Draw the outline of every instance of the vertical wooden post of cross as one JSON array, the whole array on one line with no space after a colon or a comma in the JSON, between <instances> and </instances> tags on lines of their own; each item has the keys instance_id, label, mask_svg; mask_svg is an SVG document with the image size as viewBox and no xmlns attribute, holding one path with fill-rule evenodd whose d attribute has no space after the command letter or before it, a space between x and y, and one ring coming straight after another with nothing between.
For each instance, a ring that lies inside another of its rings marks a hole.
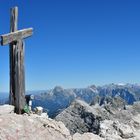
<instances>
[{"instance_id":1,"label":"vertical wooden post of cross","mask_svg":"<svg viewBox=\"0 0 140 140\"><path fill-rule=\"evenodd\" d=\"M17 40L12 42L11 41L9 50L10 54L10 93L9 97L10 101L10 104L14 105L16 110L15 109L16 113L21 114L23 109L25 105L25 81L24 76L25 78L24 69L24 45L23 40ZM10 27L10 31L13 32L17 31L18 25L18 7L13 7L15 8L11 8L11 12Z\"/></svg>"}]
</instances>

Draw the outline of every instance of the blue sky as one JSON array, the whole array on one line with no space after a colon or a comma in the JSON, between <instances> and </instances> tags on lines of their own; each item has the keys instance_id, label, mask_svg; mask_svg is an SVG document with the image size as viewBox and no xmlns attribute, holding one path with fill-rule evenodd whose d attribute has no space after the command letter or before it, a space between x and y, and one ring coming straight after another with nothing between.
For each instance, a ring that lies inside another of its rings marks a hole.
<instances>
[{"instance_id":1,"label":"blue sky","mask_svg":"<svg viewBox=\"0 0 140 140\"><path fill-rule=\"evenodd\" d=\"M52 88L57 85L60 85L66 88L75 87L85 87L92 84L100 85L108 83L140 83L140 7L140 0L65 0L1 0L0 5L0 35L9 32L10 24L9 22L10 18L10 7L19 6L19 23L18 28L21 29L30 27L34 27L34 35L26 40L25 54L26 88L27 90L46 89ZM9 91L9 46L0 46L0 91Z\"/></svg>"}]
</instances>

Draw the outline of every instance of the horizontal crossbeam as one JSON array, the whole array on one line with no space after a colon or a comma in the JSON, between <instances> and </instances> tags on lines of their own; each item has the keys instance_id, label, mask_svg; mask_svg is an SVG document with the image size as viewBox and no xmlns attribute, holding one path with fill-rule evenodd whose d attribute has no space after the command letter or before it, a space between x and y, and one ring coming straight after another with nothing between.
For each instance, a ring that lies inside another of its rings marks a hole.
<instances>
[{"instance_id":1,"label":"horizontal crossbeam","mask_svg":"<svg viewBox=\"0 0 140 140\"><path fill-rule=\"evenodd\" d=\"M3 35L1 35L1 45L6 45L18 40L23 39L29 37L33 34L33 28L27 28L29 29L25 29L13 32Z\"/></svg>"}]
</instances>

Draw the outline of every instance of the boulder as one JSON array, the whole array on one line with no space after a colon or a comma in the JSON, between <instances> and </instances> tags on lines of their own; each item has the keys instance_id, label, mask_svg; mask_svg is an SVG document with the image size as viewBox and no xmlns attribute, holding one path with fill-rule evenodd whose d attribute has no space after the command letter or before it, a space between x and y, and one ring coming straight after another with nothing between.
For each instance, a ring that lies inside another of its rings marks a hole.
<instances>
[{"instance_id":1,"label":"boulder","mask_svg":"<svg viewBox=\"0 0 140 140\"><path fill-rule=\"evenodd\" d=\"M113 123L115 123L111 120L105 120L101 122L100 127L100 134L99 135L105 139L110 140L122 140L122 137L121 137L119 132L113 127Z\"/></svg>"},{"instance_id":2,"label":"boulder","mask_svg":"<svg viewBox=\"0 0 140 140\"><path fill-rule=\"evenodd\" d=\"M98 135L100 127L100 122L102 119L101 114L98 114L98 112L86 103L83 101L79 100L75 100L70 106L58 115L57 115L55 119L58 121L62 121L69 130L70 130L71 134L75 134L76 132L82 134L86 132L91 132Z\"/></svg>"},{"instance_id":3,"label":"boulder","mask_svg":"<svg viewBox=\"0 0 140 140\"><path fill-rule=\"evenodd\" d=\"M131 127L130 125L129 127L129 125L117 122L114 122L113 125L115 129L119 132L120 132L120 136L123 138L129 139L127 138L133 138L135 136Z\"/></svg>"}]
</instances>

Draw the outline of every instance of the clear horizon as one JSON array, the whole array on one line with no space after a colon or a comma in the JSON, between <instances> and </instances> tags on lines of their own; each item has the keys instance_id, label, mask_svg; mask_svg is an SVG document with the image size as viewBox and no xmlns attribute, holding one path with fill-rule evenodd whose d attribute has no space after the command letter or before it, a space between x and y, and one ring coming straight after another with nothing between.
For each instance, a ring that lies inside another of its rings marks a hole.
<instances>
[{"instance_id":1,"label":"clear horizon","mask_svg":"<svg viewBox=\"0 0 140 140\"><path fill-rule=\"evenodd\" d=\"M136 85L140 86L140 83L105 83L107 84L102 84L98 85L94 84L87 85L83 87L65 87L61 85L57 85L53 87L44 89L32 89L30 90L26 89L26 92L30 92L43 91L51 90L55 88L56 87L62 87L64 89L73 89L78 88L76 89L81 88L87 88L94 85L97 87L100 86L104 86L113 84L116 85L124 86L128 84L132 85ZM0 91L0 93L9 93L9 91Z\"/></svg>"},{"instance_id":2,"label":"clear horizon","mask_svg":"<svg viewBox=\"0 0 140 140\"><path fill-rule=\"evenodd\" d=\"M10 23L10 8L16 6L19 8L19 12L18 29L22 29L30 27L34 27L34 35L26 40L25 51L25 61L26 83L26 90L35 90L50 89L58 85L67 88L86 87L90 85L102 85L112 83L140 83L140 58L139 54L140 50L140 1L136 0L133 1L129 0L119 0L115 1L109 0L89 0L85 1L83 0L79 1L71 0L66 1L64 0L45 0L47 1L39 0L22 1L16 0L13 1L9 0L6 1L2 0L0 6L1 19L0 22L0 34L9 33ZM9 91L9 46L0 46L0 92Z\"/></svg>"}]
</instances>

